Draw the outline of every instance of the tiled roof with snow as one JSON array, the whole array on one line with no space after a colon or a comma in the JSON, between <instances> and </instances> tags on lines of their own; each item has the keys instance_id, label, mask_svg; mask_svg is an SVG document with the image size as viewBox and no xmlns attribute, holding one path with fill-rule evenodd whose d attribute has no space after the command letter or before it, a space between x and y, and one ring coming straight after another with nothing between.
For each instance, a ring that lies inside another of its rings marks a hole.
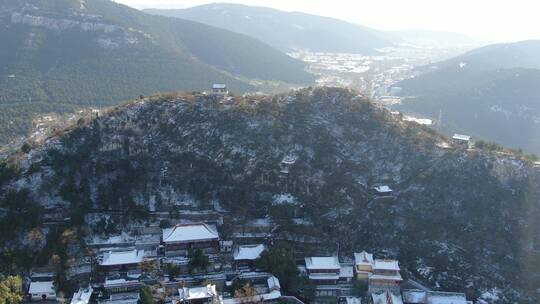
<instances>
[{"instance_id":1,"label":"tiled roof with snow","mask_svg":"<svg viewBox=\"0 0 540 304\"><path fill-rule=\"evenodd\" d=\"M425 291L419 290L406 290L402 292L402 297L405 303L416 304L425 304L426 302L427 293Z\"/></svg>"},{"instance_id":2,"label":"tiled roof with snow","mask_svg":"<svg viewBox=\"0 0 540 304\"><path fill-rule=\"evenodd\" d=\"M208 285L204 287L185 288L179 289L179 294L181 299L186 300L198 300L202 299L213 298L216 294L217 296L216 290L216 286L214 285Z\"/></svg>"},{"instance_id":3,"label":"tiled roof with snow","mask_svg":"<svg viewBox=\"0 0 540 304\"><path fill-rule=\"evenodd\" d=\"M317 269L326 270L340 270L340 265L339 261L337 257L307 257L306 259L305 257L306 268L309 270L319 270Z\"/></svg>"},{"instance_id":4,"label":"tiled roof with snow","mask_svg":"<svg viewBox=\"0 0 540 304\"><path fill-rule=\"evenodd\" d=\"M134 249L129 251L119 251L117 252L111 251L104 254L102 259L99 264L101 266L128 265L129 264L137 264L142 262L144 257L144 250L138 250Z\"/></svg>"},{"instance_id":5,"label":"tiled roof with snow","mask_svg":"<svg viewBox=\"0 0 540 304\"><path fill-rule=\"evenodd\" d=\"M374 262L373 255L365 251L363 251L359 253L354 253L355 260L355 264L358 265L373 265Z\"/></svg>"},{"instance_id":6,"label":"tiled roof with snow","mask_svg":"<svg viewBox=\"0 0 540 304\"><path fill-rule=\"evenodd\" d=\"M372 188L376 191L380 193L389 193L393 191L389 186L385 185L381 186L379 186Z\"/></svg>"},{"instance_id":7,"label":"tiled roof with snow","mask_svg":"<svg viewBox=\"0 0 540 304\"><path fill-rule=\"evenodd\" d=\"M166 243L200 241L219 240L219 234L205 224L185 224L183 225L178 225L171 228L163 229L162 234L163 241Z\"/></svg>"},{"instance_id":8,"label":"tiled roof with snow","mask_svg":"<svg viewBox=\"0 0 540 304\"><path fill-rule=\"evenodd\" d=\"M322 273L323 274L314 273L316 274L311 273L313 274L309 274L308 278L311 280L319 281L320 280L339 280L340 276L337 274L328 273L330 274Z\"/></svg>"},{"instance_id":9,"label":"tiled roof with snow","mask_svg":"<svg viewBox=\"0 0 540 304\"><path fill-rule=\"evenodd\" d=\"M235 261L240 260L254 260L258 258L265 249L265 246L261 244L257 244L259 245L243 245L238 247L234 252L234 259Z\"/></svg>"},{"instance_id":10,"label":"tiled roof with snow","mask_svg":"<svg viewBox=\"0 0 540 304\"><path fill-rule=\"evenodd\" d=\"M44 294L55 293L54 287L54 283L51 281L47 282L31 282L30 285L28 294Z\"/></svg>"},{"instance_id":11,"label":"tiled roof with snow","mask_svg":"<svg viewBox=\"0 0 540 304\"><path fill-rule=\"evenodd\" d=\"M286 165L292 165L296 163L297 159L298 158L294 155L287 155L282 159L282 163Z\"/></svg>"},{"instance_id":12,"label":"tiled roof with snow","mask_svg":"<svg viewBox=\"0 0 540 304\"><path fill-rule=\"evenodd\" d=\"M212 88L215 89L226 89L227 86L224 84L213 84Z\"/></svg>"},{"instance_id":13,"label":"tiled roof with snow","mask_svg":"<svg viewBox=\"0 0 540 304\"><path fill-rule=\"evenodd\" d=\"M274 276L271 276L267 278L268 288L271 290L279 290L281 289L279 280L278 278Z\"/></svg>"},{"instance_id":14,"label":"tiled roof with snow","mask_svg":"<svg viewBox=\"0 0 540 304\"><path fill-rule=\"evenodd\" d=\"M353 278L354 276L354 270L353 266L341 266L340 271L339 277L342 278Z\"/></svg>"},{"instance_id":15,"label":"tiled roof with snow","mask_svg":"<svg viewBox=\"0 0 540 304\"><path fill-rule=\"evenodd\" d=\"M89 288L80 288L78 292L74 294L72 300L71 299L71 304L88 304L90 301L91 295L92 297L93 290L90 286Z\"/></svg>"},{"instance_id":16,"label":"tiled roof with snow","mask_svg":"<svg viewBox=\"0 0 540 304\"><path fill-rule=\"evenodd\" d=\"M130 293L120 293L116 294L116 293L111 294L109 299L102 302L104 304L137 304L139 301L139 293L137 292L134 292Z\"/></svg>"},{"instance_id":17,"label":"tiled roof with snow","mask_svg":"<svg viewBox=\"0 0 540 304\"><path fill-rule=\"evenodd\" d=\"M455 140L466 141L470 141L471 137L471 136L459 134L454 134L453 139Z\"/></svg>"},{"instance_id":18,"label":"tiled roof with snow","mask_svg":"<svg viewBox=\"0 0 540 304\"><path fill-rule=\"evenodd\" d=\"M110 279L106 278L104 285L105 288L121 287L130 286L139 286L143 284L143 283L138 280L117 279Z\"/></svg>"},{"instance_id":19,"label":"tiled roof with snow","mask_svg":"<svg viewBox=\"0 0 540 304\"><path fill-rule=\"evenodd\" d=\"M426 304L467 304L467 302L465 294L461 293L438 292L429 292L428 295Z\"/></svg>"},{"instance_id":20,"label":"tiled roof with snow","mask_svg":"<svg viewBox=\"0 0 540 304\"><path fill-rule=\"evenodd\" d=\"M399 271L400 269L399 264L397 260L391 260L375 259L374 264L374 270L386 270Z\"/></svg>"},{"instance_id":21,"label":"tiled roof with snow","mask_svg":"<svg viewBox=\"0 0 540 304\"><path fill-rule=\"evenodd\" d=\"M399 282L403 280L400 274L398 273L396 274L391 275L385 274L372 274L369 276L369 280L372 281L390 281Z\"/></svg>"}]
</instances>

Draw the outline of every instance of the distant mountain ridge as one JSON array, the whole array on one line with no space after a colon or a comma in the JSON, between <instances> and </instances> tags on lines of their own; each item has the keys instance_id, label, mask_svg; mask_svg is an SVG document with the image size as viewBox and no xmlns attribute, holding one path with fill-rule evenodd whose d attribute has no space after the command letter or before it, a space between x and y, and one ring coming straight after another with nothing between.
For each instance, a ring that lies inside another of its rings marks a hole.
<instances>
[{"instance_id":1,"label":"distant mountain ridge","mask_svg":"<svg viewBox=\"0 0 540 304\"><path fill-rule=\"evenodd\" d=\"M152 14L180 18L199 22L222 28L254 37L283 51L288 52L299 49L321 52L367 53L376 53L376 49L393 45L388 34L379 31L336 19L295 12L285 12L270 8L249 6L237 4L223 3L216 3L184 9L167 10L157 9L148 9L143 11Z\"/></svg>"},{"instance_id":2,"label":"distant mountain ridge","mask_svg":"<svg viewBox=\"0 0 540 304\"><path fill-rule=\"evenodd\" d=\"M410 30L392 31L391 34L394 34L405 42L418 45L445 47L466 46L479 46L483 44L483 42L479 40L464 34L451 32L434 31L417 29Z\"/></svg>"},{"instance_id":3,"label":"distant mountain ridge","mask_svg":"<svg viewBox=\"0 0 540 304\"><path fill-rule=\"evenodd\" d=\"M458 57L421 68L422 74L397 84L403 88L403 94L408 97L398 108L403 111L431 117L437 119L441 113L443 126L450 130L469 133L478 138L497 142L515 148L522 148L529 152L540 153L540 82L540 41L526 41L516 43L491 45L474 50Z\"/></svg>"},{"instance_id":4,"label":"distant mountain ridge","mask_svg":"<svg viewBox=\"0 0 540 304\"><path fill-rule=\"evenodd\" d=\"M460 56L441 62L430 65L440 69L456 67L463 63L469 68L488 70L514 68L525 68L540 69L540 40L529 40L513 43L508 43L494 44L478 48L468 52Z\"/></svg>"},{"instance_id":5,"label":"distant mountain ridge","mask_svg":"<svg viewBox=\"0 0 540 304\"><path fill-rule=\"evenodd\" d=\"M41 1L16 0L0 3L0 39L2 43L0 50L0 105L9 116L0 121L0 143L13 135L25 134L29 128L28 113L35 113L37 108L29 103L47 104L46 109L54 111L67 105L111 105L123 100L157 92L184 90L205 90L214 82L227 83L232 90L240 92L258 90L251 80L302 84L311 83L315 78L305 71L305 64L261 42L246 36L191 21L152 16L109 0L45 0Z\"/></svg>"}]
</instances>

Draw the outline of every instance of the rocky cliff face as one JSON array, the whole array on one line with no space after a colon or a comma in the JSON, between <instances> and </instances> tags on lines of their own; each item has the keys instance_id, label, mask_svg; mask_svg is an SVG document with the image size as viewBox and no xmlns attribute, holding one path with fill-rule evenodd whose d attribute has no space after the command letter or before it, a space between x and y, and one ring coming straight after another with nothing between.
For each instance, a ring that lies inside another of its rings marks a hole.
<instances>
[{"instance_id":1,"label":"rocky cliff face","mask_svg":"<svg viewBox=\"0 0 540 304\"><path fill-rule=\"evenodd\" d=\"M33 5L29 3L21 3L17 6L3 6L2 11L6 22L12 25L22 25L54 31L57 35L62 32L71 30L94 33L100 35L94 40L103 48L116 48L122 45L132 45L138 43L140 39L151 39L151 35L130 27L123 27L110 22L106 22L103 16L89 13L86 9L85 2L81 2L79 7L63 7L63 10L51 10L45 5Z\"/></svg>"},{"instance_id":2,"label":"rocky cliff face","mask_svg":"<svg viewBox=\"0 0 540 304\"><path fill-rule=\"evenodd\" d=\"M400 259L405 275L444 289L466 290L473 298L487 292L497 293L502 303L533 301L531 291L537 288L534 277L538 263L539 229L538 173L527 161L515 156L444 148L447 139L425 128L403 121L351 91L324 88L303 90L284 95L256 97L236 97L232 100L220 102L204 95L184 94L147 98L122 106L99 118L83 122L21 156L18 169L0 181L4 195L36 203L48 213L71 217L71 227L81 227L89 235L126 231L132 221L145 221L149 212L181 213L216 210L228 221L237 224L261 217L273 224L273 238L293 240L303 248L331 252L339 246L341 255L349 255L354 251L369 250L381 255ZM374 198L371 187L385 184L394 189L394 198ZM17 240L25 239L25 233L4 240L14 251L22 246ZM287 163L288 174L283 173L283 163ZM13 213L8 211L1 224Z\"/></svg>"},{"instance_id":3,"label":"rocky cliff face","mask_svg":"<svg viewBox=\"0 0 540 304\"><path fill-rule=\"evenodd\" d=\"M109 33L121 30L121 27L101 23L83 22L75 20L65 19L55 19L46 17L20 13L14 12L11 16L11 23L16 24L21 24L28 25L36 27L42 27L48 29L53 30L58 32L76 28L85 31L99 31Z\"/></svg>"}]
</instances>

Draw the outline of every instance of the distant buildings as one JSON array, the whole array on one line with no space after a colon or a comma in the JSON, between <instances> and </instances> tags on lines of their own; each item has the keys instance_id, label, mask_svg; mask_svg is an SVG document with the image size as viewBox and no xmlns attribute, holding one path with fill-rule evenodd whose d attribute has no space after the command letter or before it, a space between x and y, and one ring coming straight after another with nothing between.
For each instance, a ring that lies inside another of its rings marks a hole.
<instances>
[{"instance_id":1,"label":"distant buildings","mask_svg":"<svg viewBox=\"0 0 540 304\"><path fill-rule=\"evenodd\" d=\"M377 186L373 188L373 192L376 196L383 197L391 196L393 195L393 191L389 186L385 185L380 185L382 186Z\"/></svg>"},{"instance_id":2,"label":"distant buildings","mask_svg":"<svg viewBox=\"0 0 540 304\"><path fill-rule=\"evenodd\" d=\"M292 166L296 163L297 159L297 157L293 155L286 155L282 160L280 164L280 173L285 175L289 174L289 172Z\"/></svg>"},{"instance_id":3,"label":"distant buildings","mask_svg":"<svg viewBox=\"0 0 540 304\"><path fill-rule=\"evenodd\" d=\"M467 148L470 147L471 137L471 136L459 134L454 134L454 136L452 138L453 143L458 146L461 147Z\"/></svg>"},{"instance_id":4,"label":"distant buildings","mask_svg":"<svg viewBox=\"0 0 540 304\"><path fill-rule=\"evenodd\" d=\"M424 118L417 118L412 116L406 115L404 115L403 118L404 121L414 122L421 125L429 126L433 125L433 120Z\"/></svg>"},{"instance_id":5,"label":"distant buildings","mask_svg":"<svg viewBox=\"0 0 540 304\"><path fill-rule=\"evenodd\" d=\"M224 84L213 84L212 89L212 95L218 97L224 97L229 93L226 85Z\"/></svg>"}]
</instances>

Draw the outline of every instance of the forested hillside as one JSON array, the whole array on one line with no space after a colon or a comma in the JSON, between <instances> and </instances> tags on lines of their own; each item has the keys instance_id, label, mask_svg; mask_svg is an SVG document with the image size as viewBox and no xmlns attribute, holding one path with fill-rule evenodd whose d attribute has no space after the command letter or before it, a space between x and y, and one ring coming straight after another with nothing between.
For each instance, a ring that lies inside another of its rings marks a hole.
<instances>
[{"instance_id":1,"label":"forested hillside","mask_svg":"<svg viewBox=\"0 0 540 304\"><path fill-rule=\"evenodd\" d=\"M474 50L462 56L419 69L420 75L397 84L403 87L404 100L399 110L437 119L440 114L444 128L457 132L467 133L477 138L496 142L517 149L521 148L530 153L540 153L540 140L538 139L540 116L540 41L526 41L521 43L494 45Z\"/></svg>"},{"instance_id":2,"label":"forested hillside","mask_svg":"<svg viewBox=\"0 0 540 304\"><path fill-rule=\"evenodd\" d=\"M152 212L161 211L180 217L202 210L219 210L225 222L240 225L255 218L273 222L272 238L289 240L301 251L315 245L318 250L333 251L338 245L341 254L364 250L399 259L405 277L414 277L431 287L446 290L465 290L472 299L488 291L499 296L501 303L536 303L539 239L539 173L528 160L514 155L448 147L448 139L416 124L402 121L400 117L375 106L357 93L341 89L322 88L302 90L277 96L237 97L225 104L202 94L179 94L146 98L120 107L99 118L84 121L42 144L15 155L0 166L1 208L1 271L8 272L46 262L53 253L84 258L84 237L119 233L135 222L152 222ZM371 187L385 183L394 189L394 198L374 198ZM69 218L62 229L49 230L42 225L51 218ZM291 197L296 203L295 212L282 205L275 206L275 196ZM287 157L296 160L285 176L280 172L282 160ZM60 241L65 233L81 240L68 246ZM29 241L28 236L43 233L43 241Z\"/></svg>"},{"instance_id":3,"label":"forested hillside","mask_svg":"<svg viewBox=\"0 0 540 304\"><path fill-rule=\"evenodd\" d=\"M0 126L13 125L13 130L5 126L0 135L0 141L4 142L10 136L26 133L30 123L23 117L45 110L61 111L72 106L91 106L113 105L120 101L158 92L182 90L206 90L214 83L227 83L232 90L240 92L258 90L249 80L255 79L261 82L282 82L300 84L312 82L313 77L304 70L304 64L252 38L190 21L152 16L108 0L55 0L35 1L17 0L0 3L0 38L3 46L0 50L0 106L8 106L13 121L0 120Z\"/></svg>"},{"instance_id":4,"label":"forested hillside","mask_svg":"<svg viewBox=\"0 0 540 304\"><path fill-rule=\"evenodd\" d=\"M308 50L316 52L334 52L372 54L377 53L376 49L392 45L394 40L399 40L394 36L372 29L336 19L295 12L286 12L268 8L225 3L216 3L178 10L168 10L150 9L145 11L151 14L173 17L196 21L250 36L271 45L276 48L286 52L297 50Z\"/></svg>"}]
</instances>

